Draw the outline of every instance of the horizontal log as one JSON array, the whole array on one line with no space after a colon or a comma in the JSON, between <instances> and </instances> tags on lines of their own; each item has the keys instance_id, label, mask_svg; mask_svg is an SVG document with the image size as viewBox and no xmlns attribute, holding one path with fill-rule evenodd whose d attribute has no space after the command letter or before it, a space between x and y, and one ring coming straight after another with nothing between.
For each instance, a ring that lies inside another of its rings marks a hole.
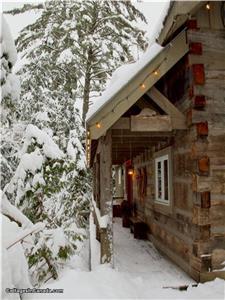
<instances>
[{"instance_id":1,"label":"horizontal log","mask_svg":"<svg viewBox=\"0 0 225 300\"><path fill-rule=\"evenodd\" d=\"M211 225L200 225L202 226L196 225L192 225L191 233L192 235L193 240L198 241L208 241L210 237L211 231Z\"/></svg>"},{"instance_id":2,"label":"horizontal log","mask_svg":"<svg viewBox=\"0 0 225 300\"><path fill-rule=\"evenodd\" d=\"M185 272L190 273L190 267L189 263L185 260L184 261L184 256L177 255L174 251L167 247L165 247L165 244L161 241L152 235L151 234L150 239L156 247L158 249L164 253L173 261L182 268Z\"/></svg>"},{"instance_id":3,"label":"horizontal log","mask_svg":"<svg viewBox=\"0 0 225 300\"><path fill-rule=\"evenodd\" d=\"M211 272L206 272L200 273L200 282L205 283L203 282L211 281L217 278L220 278L225 280L225 271L213 271Z\"/></svg>"},{"instance_id":4,"label":"horizontal log","mask_svg":"<svg viewBox=\"0 0 225 300\"><path fill-rule=\"evenodd\" d=\"M207 240L198 240L193 242L193 244L192 251L193 255L200 257L201 255L208 254L212 252L212 247L211 240L209 239Z\"/></svg>"},{"instance_id":5,"label":"horizontal log","mask_svg":"<svg viewBox=\"0 0 225 300\"><path fill-rule=\"evenodd\" d=\"M131 131L134 132L140 131L143 132L148 132L167 131L172 131L172 124L170 116L166 116L162 115L164 116L155 116L143 118L136 116L131 116Z\"/></svg>"},{"instance_id":6,"label":"horizontal log","mask_svg":"<svg viewBox=\"0 0 225 300\"><path fill-rule=\"evenodd\" d=\"M210 255L208 256L206 255L205 257L204 255L201 257L191 256L190 261L190 263L191 267L200 273L201 272L207 272L211 270L212 266L211 260L211 256Z\"/></svg>"},{"instance_id":7,"label":"horizontal log","mask_svg":"<svg viewBox=\"0 0 225 300\"><path fill-rule=\"evenodd\" d=\"M137 132L139 133L132 132L129 130L124 130L112 129L112 136L113 138L116 137L130 138L141 137L149 138L154 137L170 137L174 136L174 132L167 132L163 131L157 132Z\"/></svg>"},{"instance_id":8,"label":"horizontal log","mask_svg":"<svg viewBox=\"0 0 225 300\"><path fill-rule=\"evenodd\" d=\"M207 225L211 224L209 209L205 208L201 208L197 206L194 206L193 209L193 214L192 221L194 224L201 225Z\"/></svg>"},{"instance_id":9,"label":"horizontal log","mask_svg":"<svg viewBox=\"0 0 225 300\"><path fill-rule=\"evenodd\" d=\"M210 209L210 222L212 225L212 226L225 226L225 205L216 206L212 206ZM225 235L225 227L224 227L223 232Z\"/></svg>"}]
</instances>

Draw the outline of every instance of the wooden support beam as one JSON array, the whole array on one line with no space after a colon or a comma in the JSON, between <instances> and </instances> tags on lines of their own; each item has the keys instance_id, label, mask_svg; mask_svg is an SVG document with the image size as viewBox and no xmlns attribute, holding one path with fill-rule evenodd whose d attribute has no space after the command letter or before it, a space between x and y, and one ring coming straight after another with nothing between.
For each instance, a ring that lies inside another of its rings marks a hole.
<instances>
[{"instance_id":1,"label":"wooden support beam","mask_svg":"<svg viewBox=\"0 0 225 300\"><path fill-rule=\"evenodd\" d=\"M147 118L142 118L135 116L131 116L131 131L138 132L147 132L168 131L172 131L172 124L170 116L165 115L161 116L162 115L155 115L157 116L145 117Z\"/></svg>"},{"instance_id":2,"label":"wooden support beam","mask_svg":"<svg viewBox=\"0 0 225 300\"><path fill-rule=\"evenodd\" d=\"M121 117L112 127L112 129L130 129L130 118L126 117Z\"/></svg>"},{"instance_id":3,"label":"wooden support beam","mask_svg":"<svg viewBox=\"0 0 225 300\"><path fill-rule=\"evenodd\" d=\"M159 106L171 117L173 129L185 129L187 128L186 123L186 119L184 115L164 96L161 92L154 87L152 87L146 94L153 99L154 102Z\"/></svg>"},{"instance_id":4,"label":"wooden support beam","mask_svg":"<svg viewBox=\"0 0 225 300\"><path fill-rule=\"evenodd\" d=\"M175 136L173 132L157 131L159 132L132 132L129 130L118 130L112 129L112 138L122 138L125 140L128 138L147 138L145 139L152 138L150 139L158 137L159 138Z\"/></svg>"},{"instance_id":5,"label":"wooden support beam","mask_svg":"<svg viewBox=\"0 0 225 300\"><path fill-rule=\"evenodd\" d=\"M107 131L106 135L101 137L99 142L100 156L100 167L101 165L100 172L100 208L101 216L108 216L108 221L107 228L100 230L101 252L101 263L112 263L112 257L113 253L112 244L113 246L112 239L112 140L111 131Z\"/></svg>"}]
</instances>

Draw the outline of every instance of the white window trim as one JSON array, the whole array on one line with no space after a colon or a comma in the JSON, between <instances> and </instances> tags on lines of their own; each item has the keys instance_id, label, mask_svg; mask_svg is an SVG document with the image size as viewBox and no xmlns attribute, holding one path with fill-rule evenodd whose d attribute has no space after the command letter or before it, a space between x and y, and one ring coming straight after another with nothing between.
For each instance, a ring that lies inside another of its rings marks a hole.
<instances>
[{"instance_id":1,"label":"white window trim","mask_svg":"<svg viewBox=\"0 0 225 300\"><path fill-rule=\"evenodd\" d=\"M169 207L171 201L170 196L171 193L170 188L171 181L170 174L170 157L167 153L166 155L159 156L155 158L155 202L157 202L161 204L168 205ZM164 175L164 161L167 160L168 164L168 199L165 199L165 194ZM162 192L162 196L160 199L158 196L158 162L161 162L161 180Z\"/></svg>"},{"instance_id":2,"label":"white window trim","mask_svg":"<svg viewBox=\"0 0 225 300\"><path fill-rule=\"evenodd\" d=\"M121 185L122 183L122 170L120 166L118 169L118 185Z\"/></svg>"}]
</instances>

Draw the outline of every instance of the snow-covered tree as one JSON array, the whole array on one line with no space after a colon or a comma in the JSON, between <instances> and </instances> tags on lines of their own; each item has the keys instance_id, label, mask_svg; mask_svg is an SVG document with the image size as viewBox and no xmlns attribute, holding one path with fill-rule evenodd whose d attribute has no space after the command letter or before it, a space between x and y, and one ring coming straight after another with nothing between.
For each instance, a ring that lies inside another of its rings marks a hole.
<instances>
[{"instance_id":1,"label":"snow-covered tree","mask_svg":"<svg viewBox=\"0 0 225 300\"><path fill-rule=\"evenodd\" d=\"M41 17L34 23L28 26L22 31L18 39L17 43L19 51L23 52L25 64L23 73L27 70L23 83L26 98L30 100L29 94L35 92L34 98L36 103L39 96L39 100L36 106L43 106L40 96L42 97L44 87L56 92L62 91L66 96L64 99L72 98L74 102L76 96L76 105L82 110L82 119L84 123L89 106L90 99L100 93L104 88L107 80L115 69L126 62L133 61L134 46L143 50L146 46L146 41L144 37L144 32L139 29L136 25L139 20L146 22L144 15L136 9L134 5L129 1L102 1L89 0L85 1L80 0L76 1L50 1L43 4ZM29 107L22 106L22 109L29 110ZM26 9L32 9L31 5ZM17 9L14 13L19 13ZM20 9L23 13L24 8ZM29 62L29 69L27 66Z\"/></svg>"},{"instance_id":2,"label":"snow-covered tree","mask_svg":"<svg viewBox=\"0 0 225 300\"><path fill-rule=\"evenodd\" d=\"M41 4L27 5L20 9L16 9L13 13L21 13L27 10L36 9L41 10L41 15L33 24L29 25L21 32L17 41L17 45L21 58L19 74L21 79L21 100L17 110L20 121L27 125L25 133L23 146L20 152L20 162L10 183L7 188L7 194L30 220L35 223L42 221L45 225L45 229L35 236L35 247L31 247L27 252L31 272L35 282L44 281L51 277L56 278L59 269L62 262L78 250L81 241L85 235L84 229L86 224L88 207L88 200L90 193L90 178L85 165L84 144L84 130L82 126L91 100L104 89L107 80L115 69L126 62L133 61L133 46L144 50L146 43L143 32L136 27L137 20L145 21L144 16L134 7L130 1L97 1L91 0L79 1L47 1Z\"/></svg>"},{"instance_id":3,"label":"snow-covered tree","mask_svg":"<svg viewBox=\"0 0 225 300\"><path fill-rule=\"evenodd\" d=\"M85 237L86 233L85 228L88 209L88 194L89 186L87 183L83 148L74 131L70 138L66 154L61 150L50 135L36 126L31 124L27 126L25 134L24 144L22 149L20 162L7 190L8 194L15 199L15 203L21 210L33 223L42 222L45 224L45 229L35 236L35 246L30 248L27 254L29 259L30 271L33 276L34 283L37 283L52 277L57 278L61 264L73 254L80 250L81 242Z\"/></svg>"},{"instance_id":4,"label":"snow-covered tree","mask_svg":"<svg viewBox=\"0 0 225 300\"><path fill-rule=\"evenodd\" d=\"M11 182L5 187L4 191L9 197L10 201L21 209L23 217L29 219L35 224L40 221L46 225L46 229L34 235L34 240L26 250L33 281L36 284L51 277L56 278L60 265L74 253L79 250L80 245L86 234L85 229L87 222L87 215L89 206L88 195L90 188L88 181L83 147L81 143L83 132L80 119L74 108L74 100L62 88L54 90L44 85L44 80L29 93L24 92L24 85L22 85L22 100L18 103L19 94L14 92L14 86L17 78L10 72L16 59L16 50L8 29L4 24L2 41L3 47L2 63L3 67L2 79L3 99L2 105L3 137L4 144L2 148L6 167L10 166L8 174L4 168L1 168L6 180ZM12 149L5 147L6 135L10 137L9 141L15 144L15 127L22 122L25 133L24 140L21 134L18 146L24 145L19 152L19 146L14 151L15 161L12 169ZM43 71L30 78L35 81L38 77L43 78ZM21 74L21 79L26 78L27 73ZM6 214L11 220L13 218ZM24 109L29 106L28 110Z\"/></svg>"},{"instance_id":5,"label":"snow-covered tree","mask_svg":"<svg viewBox=\"0 0 225 300\"><path fill-rule=\"evenodd\" d=\"M17 55L15 45L13 40L9 28L3 15L2 18L2 27L0 39L1 45L0 44L1 54L1 122L1 132L0 130L1 138L1 187L3 188L9 180L13 173L16 167L17 161L16 154L18 150L18 141L16 136L18 132L18 124L16 123L17 115L17 109L20 92L20 84L17 76L12 73L12 68L15 63L17 59Z\"/></svg>"}]
</instances>

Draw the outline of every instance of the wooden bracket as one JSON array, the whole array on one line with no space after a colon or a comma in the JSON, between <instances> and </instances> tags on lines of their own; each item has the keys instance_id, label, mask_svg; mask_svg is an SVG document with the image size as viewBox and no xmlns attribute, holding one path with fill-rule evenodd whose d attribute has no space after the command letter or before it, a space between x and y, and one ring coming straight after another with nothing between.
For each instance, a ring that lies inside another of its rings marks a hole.
<instances>
[{"instance_id":1,"label":"wooden bracket","mask_svg":"<svg viewBox=\"0 0 225 300\"><path fill-rule=\"evenodd\" d=\"M170 116L172 120L173 129L185 129L187 128L186 123L186 119L184 115L168 100L159 90L154 87L152 87L146 94L159 106L160 106L162 110Z\"/></svg>"}]
</instances>

